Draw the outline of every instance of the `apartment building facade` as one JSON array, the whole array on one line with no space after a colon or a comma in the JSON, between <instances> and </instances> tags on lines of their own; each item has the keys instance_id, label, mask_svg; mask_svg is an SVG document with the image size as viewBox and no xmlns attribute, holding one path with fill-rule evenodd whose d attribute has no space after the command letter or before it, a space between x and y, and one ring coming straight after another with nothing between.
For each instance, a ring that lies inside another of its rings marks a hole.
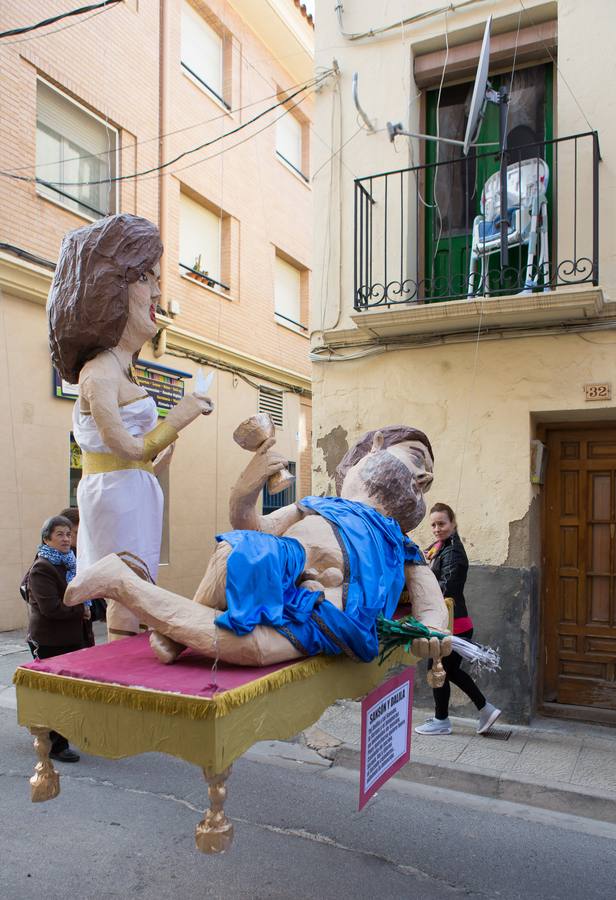
<instances>
[{"instance_id":1,"label":"apartment building facade","mask_svg":"<svg viewBox=\"0 0 616 900\"><path fill-rule=\"evenodd\" d=\"M534 712L612 722L616 713L615 477L616 471L616 362L616 236L612 226L616 140L614 98L606 88L613 81L616 22L610 0L581 4L572 0L480 0L443 6L427 0L378 8L365 0L317 4L316 64L329 64L335 51L340 76L316 98L315 128L342 150L315 184L315 282L323 286L313 306L315 491L331 491L334 468L347 447L364 430L401 421L425 430L435 450L435 479L427 504L443 501L454 507L471 564L466 593L479 640L500 648L502 671L480 677L488 695L515 721L525 721ZM498 104L489 102L472 148L396 135L396 131L464 140L486 21L492 15L489 79L495 100L506 91L502 147ZM507 263L500 258L500 164L505 168ZM414 537L426 547L432 537L425 523ZM464 696L453 694L457 711L468 710ZM326 161L317 145L315 166ZM331 235L341 236L332 252Z\"/></svg>"},{"instance_id":2,"label":"apartment building facade","mask_svg":"<svg viewBox=\"0 0 616 900\"><path fill-rule=\"evenodd\" d=\"M34 553L43 520L74 501L81 460L70 430L75 387L59 382L51 367L47 344L45 302L63 234L107 214L129 211L158 223L165 248L161 269L162 294L156 340L143 349L138 372L164 417L166 408L189 387L199 367L216 372L211 392L217 412L183 432L163 487L167 499L160 583L190 597L202 574L217 533L228 527L228 491L249 457L231 439L238 422L262 409L270 412L276 423L277 444L295 470L297 496L310 491L311 398L308 327L311 280L312 208L310 135L313 95L313 20L292 0L172 1L161 3L128 0L58 28L31 32L0 44L1 75L0 108L0 289L2 452L3 551L0 557L0 629L19 628L27 619L17 586ZM1 30L38 21L63 10L60 3L38 0L25 6L15 1L2 5ZM264 493L265 509L281 501Z\"/></svg>"}]
</instances>

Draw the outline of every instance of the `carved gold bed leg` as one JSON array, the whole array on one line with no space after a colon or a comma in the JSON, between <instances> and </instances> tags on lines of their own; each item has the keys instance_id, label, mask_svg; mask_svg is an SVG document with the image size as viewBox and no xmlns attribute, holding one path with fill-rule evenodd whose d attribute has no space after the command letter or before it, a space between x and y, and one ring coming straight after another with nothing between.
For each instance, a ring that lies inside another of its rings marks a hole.
<instances>
[{"instance_id":1,"label":"carved gold bed leg","mask_svg":"<svg viewBox=\"0 0 616 900\"><path fill-rule=\"evenodd\" d=\"M34 737L34 747L39 759L35 767L35 774L30 778L32 802L41 802L53 799L59 795L60 791L59 773L54 767L49 757L51 742L49 729L35 726L29 729Z\"/></svg>"},{"instance_id":2,"label":"carved gold bed leg","mask_svg":"<svg viewBox=\"0 0 616 900\"><path fill-rule=\"evenodd\" d=\"M227 791L226 781L231 771L231 766L221 773L216 774L210 769L204 768L203 772L208 785L208 795L211 807L206 811L204 819L197 825L195 838L197 847L202 853L213 854L224 853L229 849L233 839L233 825L226 816L223 809Z\"/></svg>"},{"instance_id":3,"label":"carved gold bed leg","mask_svg":"<svg viewBox=\"0 0 616 900\"><path fill-rule=\"evenodd\" d=\"M429 686L433 689L443 687L446 677L446 673L442 663L441 658L434 659L432 668L427 673L426 679Z\"/></svg>"}]
</instances>

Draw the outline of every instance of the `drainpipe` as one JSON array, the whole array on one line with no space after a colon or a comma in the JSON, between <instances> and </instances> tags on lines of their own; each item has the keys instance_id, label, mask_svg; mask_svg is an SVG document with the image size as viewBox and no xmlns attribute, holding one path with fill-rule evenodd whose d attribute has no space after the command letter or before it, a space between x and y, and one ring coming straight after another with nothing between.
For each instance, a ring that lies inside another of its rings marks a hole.
<instances>
[{"instance_id":1,"label":"drainpipe","mask_svg":"<svg viewBox=\"0 0 616 900\"><path fill-rule=\"evenodd\" d=\"M159 133L158 150L158 162L159 166L165 162L167 154L167 108L169 93L168 77L169 43L169 19L166 0L159 0L159 114L158 129ZM160 286L161 296L158 302L164 313L168 316L168 287L169 283L168 272L169 257L168 246L168 211L167 178L162 169L158 174L158 195L159 230L164 250L161 260ZM163 324L152 341L152 347L155 359L161 357L166 352L166 328Z\"/></svg>"},{"instance_id":2,"label":"drainpipe","mask_svg":"<svg viewBox=\"0 0 616 900\"><path fill-rule=\"evenodd\" d=\"M167 110L169 94L168 80L169 76L169 17L167 0L159 0L159 143L158 164L162 165L166 161L167 141ZM168 211L167 176L163 171L159 171L159 229L164 249L161 265L161 275L160 282L161 292L160 305L164 311L168 313L168 271L169 263L168 240Z\"/></svg>"}]
</instances>

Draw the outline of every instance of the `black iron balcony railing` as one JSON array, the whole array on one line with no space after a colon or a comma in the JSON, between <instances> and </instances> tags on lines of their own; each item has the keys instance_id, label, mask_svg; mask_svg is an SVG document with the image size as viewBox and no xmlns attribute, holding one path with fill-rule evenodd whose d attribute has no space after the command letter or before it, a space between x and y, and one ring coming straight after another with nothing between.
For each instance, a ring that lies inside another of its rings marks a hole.
<instances>
[{"instance_id":1,"label":"black iron balcony railing","mask_svg":"<svg viewBox=\"0 0 616 900\"><path fill-rule=\"evenodd\" d=\"M507 246L503 263L500 250L500 212L499 155L490 152L368 176L355 180L354 305L356 310L410 303L423 303L508 294L541 292L577 284L599 284L599 142L595 131L509 149L505 158L507 166Z\"/></svg>"},{"instance_id":2,"label":"black iron balcony railing","mask_svg":"<svg viewBox=\"0 0 616 900\"><path fill-rule=\"evenodd\" d=\"M178 266L196 280L206 284L209 287L215 289L221 289L227 291L232 290L229 286L215 279L206 272L203 272L180 262Z\"/></svg>"}]
</instances>

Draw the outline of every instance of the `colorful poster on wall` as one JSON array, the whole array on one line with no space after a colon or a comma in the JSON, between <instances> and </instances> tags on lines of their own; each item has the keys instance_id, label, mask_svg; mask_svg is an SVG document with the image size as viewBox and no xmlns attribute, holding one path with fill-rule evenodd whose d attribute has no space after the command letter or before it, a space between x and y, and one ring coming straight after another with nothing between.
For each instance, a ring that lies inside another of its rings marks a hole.
<instances>
[{"instance_id":1,"label":"colorful poster on wall","mask_svg":"<svg viewBox=\"0 0 616 900\"><path fill-rule=\"evenodd\" d=\"M154 400L160 417L165 417L170 409L184 396L184 379L192 378L192 374L139 359L135 368L136 374L140 383ZM57 372L53 368L53 390L54 396L64 399L75 400L78 395L78 385L72 385L60 378Z\"/></svg>"},{"instance_id":2,"label":"colorful poster on wall","mask_svg":"<svg viewBox=\"0 0 616 900\"><path fill-rule=\"evenodd\" d=\"M410 760L414 667L408 667L401 673L388 680L371 692L362 700L361 715L361 747L359 811L363 808L371 797L401 768Z\"/></svg>"},{"instance_id":3,"label":"colorful poster on wall","mask_svg":"<svg viewBox=\"0 0 616 900\"><path fill-rule=\"evenodd\" d=\"M184 396L184 378L193 378L190 373L172 369L139 359L135 369L139 381L155 401L159 417L165 417L170 409Z\"/></svg>"}]
</instances>

